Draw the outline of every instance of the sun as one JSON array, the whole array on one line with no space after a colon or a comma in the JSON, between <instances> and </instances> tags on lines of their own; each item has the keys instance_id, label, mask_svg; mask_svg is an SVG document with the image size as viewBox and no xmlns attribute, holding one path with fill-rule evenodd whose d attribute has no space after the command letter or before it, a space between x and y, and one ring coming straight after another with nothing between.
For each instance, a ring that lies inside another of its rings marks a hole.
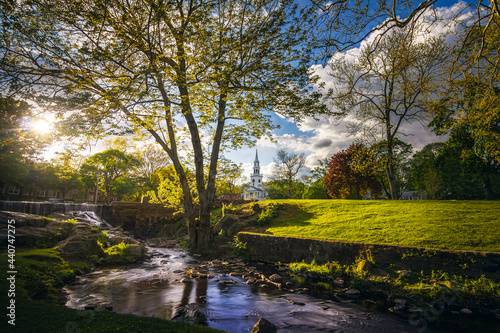
<instances>
[{"instance_id":1,"label":"sun","mask_svg":"<svg viewBox=\"0 0 500 333\"><path fill-rule=\"evenodd\" d=\"M52 123L44 119L34 119L31 126L31 130L40 134L47 134L52 131L53 125Z\"/></svg>"}]
</instances>

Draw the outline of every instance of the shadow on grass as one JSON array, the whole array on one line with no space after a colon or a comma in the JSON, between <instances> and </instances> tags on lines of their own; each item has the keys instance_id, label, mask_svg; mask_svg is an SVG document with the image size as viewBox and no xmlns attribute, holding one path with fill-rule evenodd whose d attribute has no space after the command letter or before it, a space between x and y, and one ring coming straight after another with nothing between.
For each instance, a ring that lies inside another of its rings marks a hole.
<instances>
[{"instance_id":1,"label":"shadow on grass","mask_svg":"<svg viewBox=\"0 0 500 333\"><path fill-rule=\"evenodd\" d=\"M284 204L282 208L278 210L278 217L274 218L271 222L267 227L284 227L303 226L307 226L311 224L310 220L314 217L314 213L307 211L298 205L292 205Z\"/></svg>"}]
</instances>

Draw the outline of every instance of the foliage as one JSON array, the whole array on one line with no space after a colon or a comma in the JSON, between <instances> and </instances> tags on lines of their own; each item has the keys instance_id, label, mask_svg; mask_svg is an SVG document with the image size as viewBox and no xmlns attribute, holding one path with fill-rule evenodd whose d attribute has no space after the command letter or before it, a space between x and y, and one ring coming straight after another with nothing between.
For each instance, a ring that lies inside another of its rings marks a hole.
<instances>
[{"instance_id":1,"label":"foliage","mask_svg":"<svg viewBox=\"0 0 500 333\"><path fill-rule=\"evenodd\" d=\"M342 266L335 262L317 265L314 261L310 264L304 262L298 263L290 263L289 267L294 274L312 276L316 278L326 279L331 284L331 278L341 276L349 284L349 288L359 289L362 294L370 295L371 299L376 295L388 295L389 299L400 298L407 298L411 300L412 306L425 306L429 302L438 299L442 301L452 300L453 304L459 304L464 307L475 307L479 304L490 304L494 307L500 300L500 284L483 276L476 278L454 275L439 271L433 271L426 274L422 272L413 272L408 276L402 275L389 268L389 276L380 277L375 274L369 274L365 271L356 270L357 263Z\"/></svg>"},{"instance_id":2,"label":"foliage","mask_svg":"<svg viewBox=\"0 0 500 333\"><path fill-rule=\"evenodd\" d=\"M309 89L310 79L299 45L305 37L300 24L294 24L297 17L294 1L199 1L157 2L139 1L130 6L129 2L120 0L90 2L79 0L37 0L19 2L2 14L3 30L7 43L2 43L4 57L0 69L0 81L19 94L44 93L54 109L70 111L64 126L77 134L98 137L102 135L135 131L139 135L148 135L158 142L169 157L178 175L186 219L189 225L190 239L195 247L206 248L210 237L209 212L215 195L217 166L221 152L254 143L256 138L270 134L274 127L268 114L270 109L299 120L303 115L326 111L321 94ZM189 183L181 150L193 159L194 187ZM36 61L31 55L34 49L37 53ZM194 202L193 191L198 202Z\"/></svg>"},{"instance_id":3,"label":"foliage","mask_svg":"<svg viewBox=\"0 0 500 333\"><path fill-rule=\"evenodd\" d=\"M98 237L97 241L100 246L104 249L106 248L109 241L109 237L107 232L105 231L103 231Z\"/></svg>"},{"instance_id":4,"label":"foliage","mask_svg":"<svg viewBox=\"0 0 500 333\"><path fill-rule=\"evenodd\" d=\"M29 162L34 160L39 157L43 147L47 145L49 137L44 137L30 128L30 123L35 120L33 111L28 103L24 101L11 98L0 95L0 165L2 165L2 172L0 175L0 182L5 182L22 183L28 173Z\"/></svg>"},{"instance_id":5,"label":"foliage","mask_svg":"<svg viewBox=\"0 0 500 333\"><path fill-rule=\"evenodd\" d=\"M405 28L422 15L427 10L432 15L436 2L432 0L418 1L397 0L389 2L379 2L375 4L368 1L345 2L340 3L327 0L317 0L309 3L303 10L303 24L308 26L311 32L308 42L309 47L314 48L320 60L330 60L331 56L337 52L341 52L357 45L369 35L375 31ZM374 43L378 43L384 35L380 34L376 36Z\"/></svg>"},{"instance_id":6,"label":"foliage","mask_svg":"<svg viewBox=\"0 0 500 333\"><path fill-rule=\"evenodd\" d=\"M309 264L304 262L296 263L290 263L289 266L290 270L296 274L300 273L305 274L312 274L316 276L325 277L335 277L341 275L343 272L343 267L336 262L330 262L322 265L318 264L314 260Z\"/></svg>"},{"instance_id":7,"label":"foliage","mask_svg":"<svg viewBox=\"0 0 500 333\"><path fill-rule=\"evenodd\" d=\"M338 109L335 116L341 120L351 115L357 120L348 124L349 130L353 133L363 132L377 139L381 134L386 143L387 158L385 166L391 199L397 199L394 153L394 141L400 133L402 124L423 121L425 117L425 110L435 92L439 91L436 78L439 74L439 68L447 57L448 51L443 38L423 37L418 32L425 28L415 21L403 28L389 31L372 43L362 44L360 54L356 55L349 53L335 58L329 63L331 70L330 74L335 83L331 92L333 105Z\"/></svg>"},{"instance_id":8,"label":"foliage","mask_svg":"<svg viewBox=\"0 0 500 333\"><path fill-rule=\"evenodd\" d=\"M408 185L415 190L425 190L429 199L455 199L466 200L489 199L497 198L500 194L496 189L500 184L500 172L494 163L487 163L481 158L475 154L472 148L474 144L470 134L466 131L454 130L446 143L434 143L426 146L414 155L410 163L411 169Z\"/></svg>"},{"instance_id":9,"label":"foliage","mask_svg":"<svg viewBox=\"0 0 500 333\"><path fill-rule=\"evenodd\" d=\"M416 200L412 201L344 200L277 200L271 202L281 204L284 208L276 218L272 220L270 225L266 226L265 233L282 236L301 237L356 242L388 244L459 250L486 251L500 252L500 230L499 226L500 203L496 201L436 201Z\"/></svg>"},{"instance_id":10,"label":"foliage","mask_svg":"<svg viewBox=\"0 0 500 333\"><path fill-rule=\"evenodd\" d=\"M397 138L394 138L393 143L393 155L394 171L396 191L399 199L403 191L409 189L407 186L407 182L410 170L409 169L410 161L413 151L412 145L404 142ZM388 146L386 140L384 140L371 145L370 148L379 163L380 170L384 170L384 168L387 164L388 160L387 147ZM383 177L383 173L380 173L379 179L385 194L390 197L389 185L387 181L387 177Z\"/></svg>"},{"instance_id":11,"label":"foliage","mask_svg":"<svg viewBox=\"0 0 500 333\"><path fill-rule=\"evenodd\" d=\"M473 151L487 163L494 160L496 164L500 164L500 151L498 143L500 136L500 67L498 51L500 47L500 14L498 10L498 1L491 1L489 4L485 3L483 8L472 14L455 47L453 61L449 66L447 75L443 77L448 88L435 102L433 106L434 119L431 124L436 132L443 134L464 130L468 131L473 142Z\"/></svg>"},{"instance_id":12,"label":"foliage","mask_svg":"<svg viewBox=\"0 0 500 333\"><path fill-rule=\"evenodd\" d=\"M305 186L306 186L302 196L303 199L327 199L331 198L328 194L325 186L324 185L323 180L328 172L327 164L328 162L328 158L318 161L319 165L312 170L309 176L304 177Z\"/></svg>"},{"instance_id":13,"label":"foliage","mask_svg":"<svg viewBox=\"0 0 500 333\"><path fill-rule=\"evenodd\" d=\"M296 154L285 149L278 149L274 160L276 164L273 169L273 173L272 177L274 181L277 181L281 183L286 191L286 198L292 198L292 190L294 186L297 182L297 176L300 170L304 167L305 163L305 154ZM271 195L268 197L273 198Z\"/></svg>"},{"instance_id":14,"label":"foliage","mask_svg":"<svg viewBox=\"0 0 500 333\"><path fill-rule=\"evenodd\" d=\"M271 221L278 216L278 206L276 205L270 204L272 205L267 205L264 210L260 213L257 222L257 224L261 226L270 224Z\"/></svg>"},{"instance_id":15,"label":"foliage","mask_svg":"<svg viewBox=\"0 0 500 333\"><path fill-rule=\"evenodd\" d=\"M243 169L241 164L237 164L228 159L224 158L220 158L218 165L218 169L216 183L216 196L227 194L234 195L238 196L242 190L241 186L236 185L241 178L243 173Z\"/></svg>"},{"instance_id":16,"label":"foliage","mask_svg":"<svg viewBox=\"0 0 500 333\"><path fill-rule=\"evenodd\" d=\"M16 276L16 300L19 298L42 299L47 301L58 302L65 299L60 289L75 277L77 271L87 269L88 265L81 263L68 263L62 259L58 250L54 248L50 249L32 249L16 252L16 266L18 273ZM7 263L7 254L3 254L2 263Z\"/></svg>"},{"instance_id":17,"label":"foliage","mask_svg":"<svg viewBox=\"0 0 500 333\"><path fill-rule=\"evenodd\" d=\"M247 245L246 243L239 241L238 237L236 235L230 243L229 243L233 253L238 256L244 256L242 257L248 256L248 252Z\"/></svg>"},{"instance_id":18,"label":"foliage","mask_svg":"<svg viewBox=\"0 0 500 333\"><path fill-rule=\"evenodd\" d=\"M298 181L294 181L288 184L286 180L272 180L265 183L264 185L268 192L268 199L284 199L288 198L297 199L302 198L303 194L305 190L305 186L302 182Z\"/></svg>"},{"instance_id":19,"label":"foliage","mask_svg":"<svg viewBox=\"0 0 500 333\"><path fill-rule=\"evenodd\" d=\"M127 193L127 187L130 189L131 178L125 176L130 171L141 163L133 156L116 149L109 149L90 156L85 160L80 169L84 182L88 187L92 187L99 183L106 196L106 203L111 204L111 194L123 196L124 193Z\"/></svg>"},{"instance_id":20,"label":"foliage","mask_svg":"<svg viewBox=\"0 0 500 333\"><path fill-rule=\"evenodd\" d=\"M378 180L379 174L379 167L373 153L362 144L353 144L347 149L333 155L327 165L328 169L328 173L322 181L329 195L333 198L348 198L359 199L370 190L372 196L377 197L381 192L381 186Z\"/></svg>"}]
</instances>

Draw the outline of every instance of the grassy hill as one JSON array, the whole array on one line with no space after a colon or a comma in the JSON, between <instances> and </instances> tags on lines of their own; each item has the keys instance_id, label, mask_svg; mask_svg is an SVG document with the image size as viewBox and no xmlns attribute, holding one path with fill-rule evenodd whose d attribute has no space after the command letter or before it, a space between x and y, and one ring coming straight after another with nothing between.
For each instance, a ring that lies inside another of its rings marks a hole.
<instances>
[{"instance_id":1,"label":"grassy hill","mask_svg":"<svg viewBox=\"0 0 500 333\"><path fill-rule=\"evenodd\" d=\"M490 251L500 252L500 201L369 201L347 200L274 200L258 203L262 205L276 203L284 206L279 211L279 216L264 227L258 227L256 231L274 235L347 241L415 246L459 250Z\"/></svg>"}]
</instances>

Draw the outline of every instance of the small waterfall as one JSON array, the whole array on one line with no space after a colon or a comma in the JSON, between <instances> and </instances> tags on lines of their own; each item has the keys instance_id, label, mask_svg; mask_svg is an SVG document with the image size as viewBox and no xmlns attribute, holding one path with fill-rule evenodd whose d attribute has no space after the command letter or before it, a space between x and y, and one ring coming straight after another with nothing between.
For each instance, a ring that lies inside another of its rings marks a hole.
<instances>
[{"instance_id":1,"label":"small waterfall","mask_svg":"<svg viewBox=\"0 0 500 333\"><path fill-rule=\"evenodd\" d=\"M94 211L83 211L77 210L79 211L69 211L64 214L70 216L80 221L86 222L92 225L94 225L101 228L102 229L112 230L113 226L108 223L100 218Z\"/></svg>"},{"instance_id":2,"label":"small waterfall","mask_svg":"<svg viewBox=\"0 0 500 333\"><path fill-rule=\"evenodd\" d=\"M28 213L32 214L41 215L45 216L55 212L61 213L65 214L69 212L79 211L86 212L92 212L98 216L102 216L102 205L84 204L65 203L49 202L39 202L17 201L0 201L0 211L8 211Z\"/></svg>"}]
</instances>

